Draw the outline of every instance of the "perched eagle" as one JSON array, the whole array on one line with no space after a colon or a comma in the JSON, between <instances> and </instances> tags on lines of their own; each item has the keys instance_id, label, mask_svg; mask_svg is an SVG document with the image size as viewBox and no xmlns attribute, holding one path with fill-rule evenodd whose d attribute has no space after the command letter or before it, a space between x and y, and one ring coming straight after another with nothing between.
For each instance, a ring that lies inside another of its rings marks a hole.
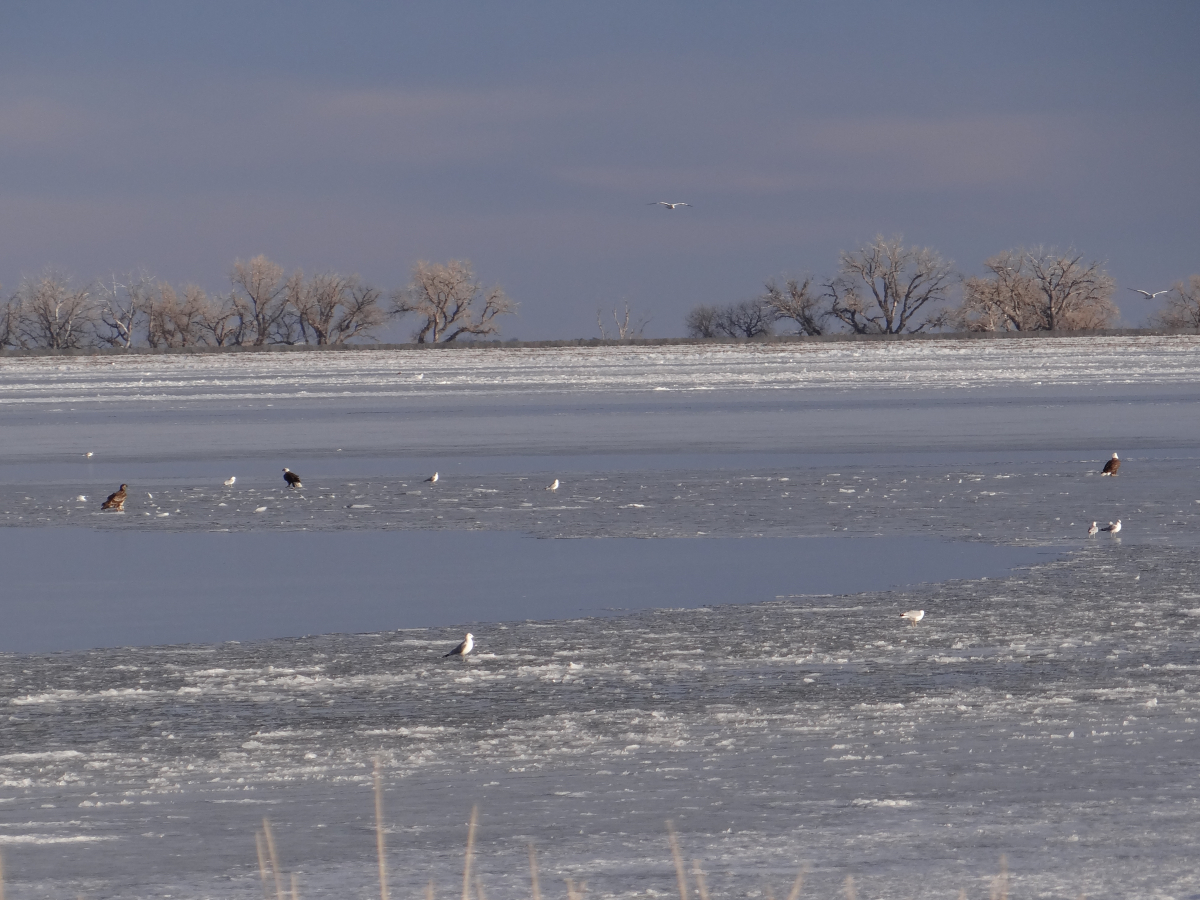
<instances>
[{"instance_id":1,"label":"perched eagle","mask_svg":"<svg viewBox=\"0 0 1200 900\"><path fill-rule=\"evenodd\" d=\"M1118 454L1114 452L1111 459L1106 462L1101 473L1102 476L1117 476L1122 461L1118 458Z\"/></svg>"},{"instance_id":2,"label":"perched eagle","mask_svg":"<svg viewBox=\"0 0 1200 900\"><path fill-rule=\"evenodd\" d=\"M464 657L468 655L473 648L473 634L467 633L464 640L442 657L459 656Z\"/></svg>"},{"instance_id":3,"label":"perched eagle","mask_svg":"<svg viewBox=\"0 0 1200 900\"><path fill-rule=\"evenodd\" d=\"M122 511L127 497L127 484L122 484L118 490L108 496L106 500L102 503L102 509L114 509L118 511Z\"/></svg>"},{"instance_id":4,"label":"perched eagle","mask_svg":"<svg viewBox=\"0 0 1200 900\"><path fill-rule=\"evenodd\" d=\"M288 486L292 489L302 488L303 485L299 476L286 467L283 467L283 477Z\"/></svg>"}]
</instances>

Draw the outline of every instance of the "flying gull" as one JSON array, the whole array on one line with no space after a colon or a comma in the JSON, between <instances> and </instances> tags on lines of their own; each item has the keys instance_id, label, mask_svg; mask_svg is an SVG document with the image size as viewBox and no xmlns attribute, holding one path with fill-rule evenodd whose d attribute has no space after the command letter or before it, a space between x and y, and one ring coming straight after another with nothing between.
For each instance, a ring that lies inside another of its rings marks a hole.
<instances>
[{"instance_id":1,"label":"flying gull","mask_svg":"<svg viewBox=\"0 0 1200 900\"><path fill-rule=\"evenodd\" d=\"M236 476L232 476L223 482L225 486L230 487L234 485L236 481Z\"/></svg>"},{"instance_id":2,"label":"flying gull","mask_svg":"<svg viewBox=\"0 0 1200 900\"><path fill-rule=\"evenodd\" d=\"M1088 536L1095 536L1099 530L1097 522L1093 521L1090 526L1088 530Z\"/></svg>"},{"instance_id":3,"label":"flying gull","mask_svg":"<svg viewBox=\"0 0 1200 900\"><path fill-rule=\"evenodd\" d=\"M423 481L430 483L437 483L439 479L439 473L435 472L434 474Z\"/></svg>"},{"instance_id":4,"label":"flying gull","mask_svg":"<svg viewBox=\"0 0 1200 900\"><path fill-rule=\"evenodd\" d=\"M292 490L303 487L300 477L288 468L283 466L284 480Z\"/></svg>"},{"instance_id":5,"label":"flying gull","mask_svg":"<svg viewBox=\"0 0 1200 900\"><path fill-rule=\"evenodd\" d=\"M673 210L679 207L690 207L691 204L684 202L655 201L648 204L649 205L658 205Z\"/></svg>"},{"instance_id":6,"label":"flying gull","mask_svg":"<svg viewBox=\"0 0 1200 900\"><path fill-rule=\"evenodd\" d=\"M914 628L920 620L924 618L924 610L911 610L901 614L901 617L907 619Z\"/></svg>"},{"instance_id":7,"label":"flying gull","mask_svg":"<svg viewBox=\"0 0 1200 900\"><path fill-rule=\"evenodd\" d=\"M1114 534L1120 532L1122 527L1120 518L1115 523L1111 522L1100 530Z\"/></svg>"},{"instance_id":8,"label":"flying gull","mask_svg":"<svg viewBox=\"0 0 1200 900\"><path fill-rule=\"evenodd\" d=\"M443 658L454 656L466 657L472 651L473 647L473 634L467 633L464 640L453 649L444 655Z\"/></svg>"},{"instance_id":9,"label":"flying gull","mask_svg":"<svg viewBox=\"0 0 1200 900\"><path fill-rule=\"evenodd\" d=\"M1144 290L1131 288L1129 289L1142 295L1147 299L1153 300L1156 297L1161 294L1169 293L1169 290L1163 290L1152 293Z\"/></svg>"},{"instance_id":10,"label":"flying gull","mask_svg":"<svg viewBox=\"0 0 1200 900\"><path fill-rule=\"evenodd\" d=\"M102 509L114 509L118 511L122 511L127 497L127 484L122 484L118 490L108 496L106 500L102 503Z\"/></svg>"},{"instance_id":11,"label":"flying gull","mask_svg":"<svg viewBox=\"0 0 1200 900\"><path fill-rule=\"evenodd\" d=\"M1101 473L1102 476L1117 476L1122 461L1118 458L1118 454L1114 452L1110 460L1105 463Z\"/></svg>"}]
</instances>

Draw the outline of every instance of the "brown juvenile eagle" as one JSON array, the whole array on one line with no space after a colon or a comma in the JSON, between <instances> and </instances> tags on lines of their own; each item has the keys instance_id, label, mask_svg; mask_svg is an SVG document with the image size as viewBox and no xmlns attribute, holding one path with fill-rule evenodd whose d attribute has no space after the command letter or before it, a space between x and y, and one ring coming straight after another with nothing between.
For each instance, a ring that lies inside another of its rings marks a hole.
<instances>
[{"instance_id":1,"label":"brown juvenile eagle","mask_svg":"<svg viewBox=\"0 0 1200 900\"><path fill-rule=\"evenodd\" d=\"M115 492L109 495L106 500L102 503L102 510L113 509L118 511L122 511L127 497L127 484L121 484L119 489Z\"/></svg>"}]
</instances>

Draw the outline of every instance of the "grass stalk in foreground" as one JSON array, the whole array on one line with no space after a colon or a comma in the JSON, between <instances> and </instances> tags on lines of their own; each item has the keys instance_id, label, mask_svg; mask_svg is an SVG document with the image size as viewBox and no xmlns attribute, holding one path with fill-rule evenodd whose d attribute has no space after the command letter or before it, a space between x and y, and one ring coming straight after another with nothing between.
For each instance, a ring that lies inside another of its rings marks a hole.
<instances>
[{"instance_id":1,"label":"grass stalk in foreground","mask_svg":"<svg viewBox=\"0 0 1200 900\"><path fill-rule=\"evenodd\" d=\"M383 824L382 790L381 781L381 761L378 755L375 759L374 776L376 834L378 865L380 888L380 900L389 900L388 882L386 869L385 842Z\"/></svg>"},{"instance_id":2,"label":"grass stalk in foreground","mask_svg":"<svg viewBox=\"0 0 1200 900\"><path fill-rule=\"evenodd\" d=\"M470 900L471 872L473 860L475 835L478 818L478 806L474 805L472 809L468 832L467 844L465 853L462 894L462 900Z\"/></svg>"}]
</instances>

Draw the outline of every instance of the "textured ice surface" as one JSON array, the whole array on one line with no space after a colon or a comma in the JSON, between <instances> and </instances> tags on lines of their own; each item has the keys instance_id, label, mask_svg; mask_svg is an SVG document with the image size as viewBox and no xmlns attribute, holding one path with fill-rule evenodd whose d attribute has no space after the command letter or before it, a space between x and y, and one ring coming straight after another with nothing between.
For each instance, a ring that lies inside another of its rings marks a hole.
<instances>
[{"instance_id":1,"label":"textured ice surface","mask_svg":"<svg viewBox=\"0 0 1200 900\"><path fill-rule=\"evenodd\" d=\"M526 844L539 847L544 891L561 897L562 878L584 879L595 896L668 897L676 890L662 822L674 819L687 858L703 860L714 895L778 898L804 860L813 864L806 896L834 896L851 873L862 897L982 896L1005 853L1015 896L1184 897L1200 894L1197 738L1200 610L1200 357L1195 338L589 351L0 360L0 511L3 523L37 535L80 524L117 537L132 530L355 533L473 529L576 538L763 537L914 535L1051 548L1059 557L1009 577L873 593L498 626L478 631L475 659L442 660L462 631L450 628L228 644L0 657L0 840L10 897L257 897L253 831L269 814L287 867L309 897L374 894L371 758L384 760L393 896L457 890L469 807L481 805L478 869L492 897L527 896ZM136 490L125 515L97 516L94 503L123 480ZM137 579L138 559L117 559L96 577ZM1122 535L1086 538L1086 523L1120 518ZM1126 461L1118 479L1099 478L1099 464L1116 449ZM305 475L303 495L282 492L282 464ZM898 617L912 607L927 611L916 629ZM437 494L420 480L440 468Z\"/></svg>"}]
</instances>

